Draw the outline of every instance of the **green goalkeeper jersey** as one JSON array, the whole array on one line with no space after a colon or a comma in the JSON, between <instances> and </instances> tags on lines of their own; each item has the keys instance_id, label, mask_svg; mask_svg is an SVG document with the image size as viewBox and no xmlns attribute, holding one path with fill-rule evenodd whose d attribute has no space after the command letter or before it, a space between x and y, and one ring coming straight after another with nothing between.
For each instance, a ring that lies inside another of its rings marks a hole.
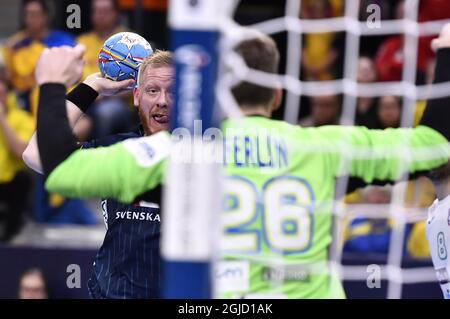
<instances>
[{"instance_id":1,"label":"green goalkeeper jersey","mask_svg":"<svg viewBox=\"0 0 450 319\"><path fill-rule=\"evenodd\" d=\"M425 171L439 166L447 162L450 156L448 141L433 129L423 126L412 129L371 130L361 127L327 126L316 128L305 128L257 116L225 121L222 128L224 138L222 159L226 180L224 184L224 211L222 218L224 228L221 244L224 262L219 267L219 276L233 271L240 274L239 278L218 279L220 297L238 297L339 298L344 296L341 285L327 264L329 247L332 240L332 212L336 177L347 174L361 178L368 183L374 180L394 181L407 172ZM46 182L47 190L69 197L98 197L115 198L123 202L131 202L139 195L156 186L163 180L166 160L170 152L170 135L164 132L150 137L130 140L105 148L78 150L52 172Z\"/></svg>"}]
</instances>

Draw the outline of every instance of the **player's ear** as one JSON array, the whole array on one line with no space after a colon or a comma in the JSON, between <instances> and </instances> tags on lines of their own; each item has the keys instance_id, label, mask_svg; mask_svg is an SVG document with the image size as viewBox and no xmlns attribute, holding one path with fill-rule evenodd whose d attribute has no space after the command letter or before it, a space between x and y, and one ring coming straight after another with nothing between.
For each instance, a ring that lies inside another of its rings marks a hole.
<instances>
[{"instance_id":1,"label":"player's ear","mask_svg":"<svg viewBox=\"0 0 450 319\"><path fill-rule=\"evenodd\" d=\"M133 100L134 106L138 107L139 105L139 88L136 86L133 90Z\"/></svg>"},{"instance_id":2,"label":"player's ear","mask_svg":"<svg viewBox=\"0 0 450 319\"><path fill-rule=\"evenodd\" d=\"M272 101L271 110L272 112L276 110L280 107L282 99L282 95L283 93L281 88L278 88L274 89L274 96Z\"/></svg>"}]
</instances>

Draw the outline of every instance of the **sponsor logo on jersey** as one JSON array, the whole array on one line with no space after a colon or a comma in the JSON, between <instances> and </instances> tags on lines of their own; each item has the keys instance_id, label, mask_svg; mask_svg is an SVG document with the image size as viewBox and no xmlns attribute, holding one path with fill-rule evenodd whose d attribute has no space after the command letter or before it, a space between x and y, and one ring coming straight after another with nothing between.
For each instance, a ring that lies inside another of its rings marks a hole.
<instances>
[{"instance_id":1,"label":"sponsor logo on jersey","mask_svg":"<svg viewBox=\"0 0 450 319\"><path fill-rule=\"evenodd\" d=\"M220 261L216 266L214 279L215 277L216 287L219 292L242 291L246 291L249 289L250 277L250 264L245 261Z\"/></svg>"},{"instance_id":2,"label":"sponsor logo on jersey","mask_svg":"<svg viewBox=\"0 0 450 319\"><path fill-rule=\"evenodd\" d=\"M116 212L116 220L119 219L133 220L148 221L152 221L160 222L160 215L157 213L136 212L133 211L118 211L120 212Z\"/></svg>"},{"instance_id":3,"label":"sponsor logo on jersey","mask_svg":"<svg viewBox=\"0 0 450 319\"><path fill-rule=\"evenodd\" d=\"M160 161L164 159L169 153L170 145L170 138L166 132L160 132L153 135L145 137L139 138L128 139L123 142L123 147L127 150L129 154L133 156L138 165L145 167L149 167L156 164Z\"/></svg>"},{"instance_id":4,"label":"sponsor logo on jersey","mask_svg":"<svg viewBox=\"0 0 450 319\"><path fill-rule=\"evenodd\" d=\"M146 143L144 142L142 142L138 144L146 154L150 160L151 159L155 156L155 149Z\"/></svg>"},{"instance_id":5,"label":"sponsor logo on jersey","mask_svg":"<svg viewBox=\"0 0 450 319\"><path fill-rule=\"evenodd\" d=\"M274 268L270 267L266 267L262 274L262 279L268 281L298 281L309 282L310 278L310 272L306 269L301 267L295 266L283 266L285 267Z\"/></svg>"}]
</instances>

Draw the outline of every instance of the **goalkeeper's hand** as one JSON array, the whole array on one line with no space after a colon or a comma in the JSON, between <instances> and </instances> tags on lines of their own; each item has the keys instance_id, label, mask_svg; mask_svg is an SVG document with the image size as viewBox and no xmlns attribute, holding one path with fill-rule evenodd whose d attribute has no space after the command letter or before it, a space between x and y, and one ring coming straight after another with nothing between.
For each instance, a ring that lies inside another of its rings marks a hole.
<instances>
[{"instance_id":1,"label":"goalkeeper's hand","mask_svg":"<svg viewBox=\"0 0 450 319\"><path fill-rule=\"evenodd\" d=\"M442 28L438 38L436 38L432 41L431 46L434 51L436 51L441 48L449 48L450 46L450 23L446 23Z\"/></svg>"},{"instance_id":2,"label":"goalkeeper's hand","mask_svg":"<svg viewBox=\"0 0 450 319\"><path fill-rule=\"evenodd\" d=\"M71 86L79 80L82 74L83 66L83 55L85 51L85 47L80 44L74 47L65 46L50 48L46 48L41 54L36 66L35 75L37 84L40 85L47 83L59 83L63 84L67 87Z\"/></svg>"},{"instance_id":3,"label":"goalkeeper's hand","mask_svg":"<svg viewBox=\"0 0 450 319\"><path fill-rule=\"evenodd\" d=\"M85 84L89 86L99 93L99 95L108 96L116 95L116 94L132 89L134 84L134 80L130 79L121 81L115 81L102 77L101 73L95 73L88 76L83 82Z\"/></svg>"}]
</instances>

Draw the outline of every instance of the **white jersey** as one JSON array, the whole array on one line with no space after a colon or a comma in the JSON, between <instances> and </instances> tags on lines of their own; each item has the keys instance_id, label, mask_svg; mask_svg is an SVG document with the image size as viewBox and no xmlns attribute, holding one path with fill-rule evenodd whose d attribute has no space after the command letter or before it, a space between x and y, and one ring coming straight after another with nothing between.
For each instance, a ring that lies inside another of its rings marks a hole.
<instances>
[{"instance_id":1,"label":"white jersey","mask_svg":"<svg viewBox=\"0 0 450 319\"><path fill-rule=\"evenodd\" d=\"M441 287L445 299L450 299L450 258L448 249L450 246L450 195L442 200L436 199L430 207L428 211L428 218L426 228L426 234L430 248L430 252L437 277Z\"/></svg>"}]
</instances>

